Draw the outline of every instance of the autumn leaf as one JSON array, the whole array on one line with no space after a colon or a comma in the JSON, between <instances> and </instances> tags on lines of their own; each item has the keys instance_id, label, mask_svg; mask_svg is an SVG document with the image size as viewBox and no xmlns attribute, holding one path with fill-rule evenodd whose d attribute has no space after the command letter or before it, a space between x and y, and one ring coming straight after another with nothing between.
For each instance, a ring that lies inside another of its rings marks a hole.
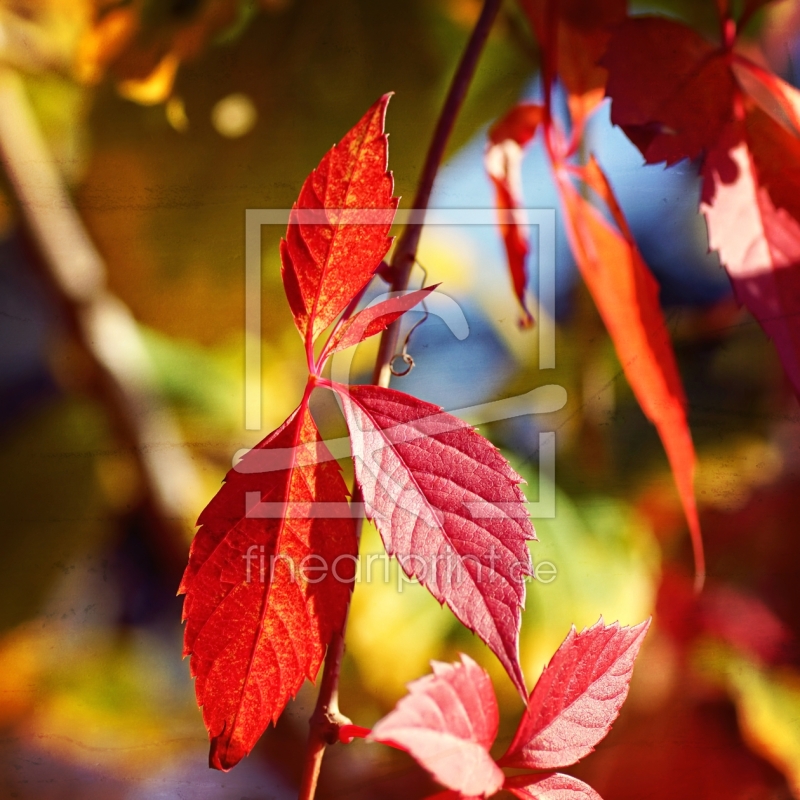
<instances>
[{"instance_id":1,"label":"autumn leaf","mask_svg":"<svg viewBox=\"0 0 800 800\"><path fill-rule=\"evenodd\" d=\"M488 753L498 732L498 713L496 699L487 673L468 657L461 654L461 662L451 665L432 662L433 673L408 685L409 692L391 713L377 723L369 738L408 752L448 790L435 795L428 800L489 797L502 788L525 800L599 800L599 794L578 779L556 773L516 775L506 778L499 767L545 770L570 765L588 753L607 734L627 695L635 660L650 624L649 620L634 627L605 626L602 620L578 634L573 627L543 672L529 698L527 708L508 752L496 763Z\"/></svg>"},{"instance_id":2,"label":"autumn leaf","mask_svg":"<svg viewBox=\"0 0 800 800\"><path fill-rule=\"evenodd\" d=\"M556 170L556 179L564 209L564 222L570 247L577 264L613 342L627 379L644 413L656 427L665 449L673 473L692 537L698 583L702 582L705 571L702 541L693 485L696 457L686 417L685 398L679 372L659 301L659 287L642 258L609 183L595 161L591 160L581 174L606 204L619 229L612 227L589 201L578 192L563 168Z\"/></svg>"},{"instance_id":3,"label":"autumn leaf","mask_svg":"<svg viewBox=\"0 0 800 800\"><path fill-rule=\"evenodd\" d=\"M435 406L394 390L372 386L344 386L334 383L348 425L357 481L363 495L367 515L379 529L388 554L396 556L406 574L419 580L440 603L446 603L456 617L494 651L523 697L527 693L519 663L518 642L526 576L531 575L531 561L526 541L535 538L517 475L496 448L469 425Z\"/></svg>"},{"instance_id":4,"label":"autumn leaf","mask_svg":"<svg viewBox=\"0 0 800 800\"><path fill-rule=\"evenodd\" d=\"M784 208L777 207L762 180L772 169L791 170L800 166L800 161L783 159L780 164L767 164L763 156L759 161L766 166L762 174L751 143L752 130L739 125L731 127L727 135L709 155L703 166L704 185L701 209L707 221L710 247L717 251L731 279L739 302L745 304L774 343L796 393L800 396L800 222ZM761 124L777 127L776 123L764 117Z\"/></svg>"},{"instance_id":5,"label":"autumn leaf","mask_svg":"<svg viewBox=\"0 0 800 800\"><path fill-rule=\"evenodd\" d=\"M542 775L523 775L512 777L507 780L504 788L516 797L522 800L601 800L600 795L588 785L573 777L557 773L551 773Z\"/></svg>"},{"instance_id":6,"label":"autumn leaf","mask_svg":"<svg viewBox=\"0 0 800 800\"><path fill-rule=\"evenodd\" d=\"M543 672L530 696L527 709L509 749L499 762L503 766L533 769L551 769L569 766L594 750L595 746L608 732L626 698L635 660L650 623L645 622L630 628L616 624L606 627L601 620L593 626L578 633L574 626Z\"/></svg>"},{"instance_id":7,"label":"autumn leaf","mask_svg":"<svg viewBox=\"0 0 800 800\"><path fill-rule=\"evenodd\" d=\"M535 321L527 306L526 293L528 278L527 259L529 252L529 238L525 215L521 211L523 205L521 179L521 164L524 146L533 138L544 117L544 107L536 104L519 104L513 108L491 128L484 163L495 189L496 206L500 213L499 226L504 241L513 287L522 311L520 327L528 329Z\"/></svg>"},{"instance_id":8,"label":"autumn leaf","mask_svg":"<svg viewBox=\"0 0 800 800\"><path fill-rule=\"evenodd\" d=\"M613 27L623 22L627 8L627 0L521 0L521 4L545 54L544 58L552 62L551 71L556 73L567 92L570 111L573 123L582 124L586 117L603 99L607 71L599 62L606 50Z\"/></svg>"},{"instance_id":9,"label":"autumn leaf","mask_svg":"<svg viewBox=\"0 0 800 800\"><path fill-rule=\"evenodd\" d=\"M615 30L603 61L609 71L607 94L612 98L611 121L620 127L639 149L648 163L666 162L672 164L685 158L696 158L715 145L732 116L732 107L736 86L725 52L686 26L674 21L656 17L638 17L627 20Z\"/></svg>"},{"instance_id":10,"label":"autumn leaf","mask_svg":"<svg viewBox=\"0 0 800 800\"><path fill-rule=\"evenodd\" d=\"M433 673L409 684L409 694L400 701L395 710L377 723L372 732L371 739L409 752L438 782L463 795L488 796L496 792L503 785L504 775L490 755L489 750L497 734L499 723L499 711L489 675L470 658L462 654L460 664L432 663Z\"/></svg>"},{"instance_id":11,"label":"autumn leaf","mask_svg":"<svg viewBox=\"0 0 800 800\"><path fill-rule=\"evenodd\" d=\"M308 410L307 395L300 407L279 427L244 457L243 463L272 450L284 460L279 469L262 472L230 471L221 489L202 513L179 592L186 594L183 616L185 620L184 655L190 655L196 693L211 740L210 766L227 771L248 754L269 723L276 721L290 698L294 696L306 678L314 680L332 633L342 629L352 584L357 546L354 521L348 514L332 519L314 515L311 503L335 503L347 507L348 492L338 467L323 444ZM318 565L326 563L329 571L319 575ZM263 504L272 509L265 515L258 507Z\"/></svg>"},{"instance_id":12,"label":"autumn leaf","mask_svg":"<svg viewBox=\"0 0 800 800\"><path fill-rule=\"evenodd\" d=\"M309 358L313 358L313 342L329 326L372 277L389 249L391 241L388 237L398 200L392 196L393 178L387 170L388 142L384 129L385 113L391 95L387 94L375 103L358 123L323 158L304 183L297 202L292 209L286 237L281 243L282 277L296 325L304 340Z\"/></svg>"},{"instance_id":13,"label":"autumn leaf","mask_svg":"<svg viewBox=\"0 0 800 800\"><path fill-rule=\"evenodd\" d=\"M398 293L394 296L369 305L357 314L345 320L334 330L319 359L320 365L332 354L355 345L381 332L402 315L424 301L427 296L439 286L438 284L420 290Z\"/></svg>"}]
</instances>

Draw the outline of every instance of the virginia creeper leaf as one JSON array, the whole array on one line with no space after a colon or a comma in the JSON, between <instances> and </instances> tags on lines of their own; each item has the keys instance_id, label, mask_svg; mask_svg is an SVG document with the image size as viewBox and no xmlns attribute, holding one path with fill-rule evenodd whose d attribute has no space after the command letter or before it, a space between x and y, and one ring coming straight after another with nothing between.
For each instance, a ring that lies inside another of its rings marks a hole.
<instances>
[{"instance_id":1,"label":"virginia creeper leaf","mask_svg":"<svg viewBox=\"0 0 800 800\"><path fill-rule=\"evenodd\" d=\"M467 627L475 632L495 652L523 697L526 692L518 654L518 642L525 588L524 577L531 574L531 562L526 540L535 539L518 476L497 449L468 424L432 405L400 392L380 387L335 385L349 428L356 478L363 495L367 516L375 522L388 553L396 555L406 574L417 579Z\"/></svg>"},{"instance_id":2,"label":"virginia creeper leaf","mask_svg":"<svg viewBox=\"0 0 800 800\"><path fill-rule=\"evenodd\" d=\"M665 449L676 483L692 537L698 580L702 580L705 571L700 528L693 486L696 457L686 417L684 391L659 302L659 287L641 256L607 180L597 164L592 161L585 172L586 179L605 201L622 231L615 230L574 187L564 171L557 171L557 182L564 208L564 224L573 255L613 342L626 376L644 413L656 427Z\"/></svg>"},{"instance_id":3,"label":"virginia creeper leaf","mask_svg":"<svg viewBox=\"0 0 800 800\"><path fill-rule=\"evenodd\" d=\"M349 348L381 332L398 318L424 300L433 291L437 288L438 284L427 288L398 295L369 306L344 322L335 330L325 348L326 357L335 352Z\"/></svg>"},{"instance_id":4,"label":"virginia creeper leaf","mask_svg":"<svg viewBox=\"0 0 800 800\"><path fill-rule=\"evenodd\" d=\"M186 594L184 605L184 655L189 655L197 698L211 739L210 766L227 771L248 754L270 721L275 721L307 677L314 680L332 633L342 628L351 589L357 545L353 518L328 519L288 510L286 504L334 503L347 504L348 492L336 462L330 460L305 402L279 427L250 452L277 449L291 453L284 468L267 472L242 473L231 469L222 487L200 516L187 567L179 591ZM264 517L249 505L255 500L283 506L284 511ZM327 574L312 572L320 563L329 565Z\"/></svg>"},{"instance_id":5,"label":"virginia creeper leaf","mask_svg":"<svg viewBox=\"0 0 800 800\"><path fill-rule=\"evenodd\" d=\"M489 750L497 734L499 723L499 711L489 675L470 658L462 654L461 663L451 664L432 662L433 673L409 684L409 694L399 701L395 709L375 725L370 739L408 751L438 782L462 795L489 796L502 787L504 775L490 755Z\"/></svg>"},{"instance_id":6,"label":"virginia creeper leaf","mask_svg":"<svg viewBox=\"0 0 800 800\"><path fill-rule=\"evenodd\" d=\"M542 775L521 775L512 777L507 780L504 788L519 799L523 800L602 800L599 794L588 785L577 779L570 776L557 773L550 773Z\"/></svg>"},{"instance_id":7,"label":"virginia creeper leaf","mask_svg":"<svg viewBox=\"0 0 800 800\"><path fill-rule=\"evenodd\" d=\"M310 353L314 341L333 321L370 279L386 254L391 243L388 235L398 201L393 195L393 178L387 170L388 140L384 130L385 114L390 95L386 94L374 104L350 132L326 154L304 183L297 202L292 209L286 237L281 243L282 278L295 323Z\"/></svg>"},{"instance_id":8,"label":"virginia creeper leaf","mask_svg":"<svg viewBox=\"0 0 800 800\"><path fill-rule=\"evenodd\" d=\"M485 166L495 188L496 204L500 213L499 226L504 242L513 287L522 311L520 326L526 328L531 326L535 320L527 307L525 296L528 279L527 260L529 249L529 238L525 215L519 210L523 207L521 177L522 148L532 139L544 118L544 108L535 104L521 104L514 107L491 128L489 135L489 143L485 156Z\"/></svg>"},{"instance_id":9,"label":"virginia creeper leaf","mask_svg":"<svg viewBox=\"0 0 800 800\"><path fill-rule=\"evenodd\" d=\"M579 124L602 100L607 73L605 68L598 63L605 52L613 27L623 22L626 16L627 0L521 0L521 4L528 18L541 47L546 51L555 53L555 68L568 96L568 102L573 122ZM555 25L548 25L547 14L555 14Z\"/></svg>"},{"instance_id":10,"label":"virginia creeper leaf","mask_svg":"<svg viewBox=\"0 0 800 800\"><path fill-rule=\"evenodd\" d=\"M694 158L713 147L732 117L732 107L736 85L724 53L685 25L664 18L638 17L628 19L614 31L602 63L609 69L607 95L612 98L611 121L621 127L642 153L648 163L666 162L671 164L686 158Z\"/></svg>"},{"instance_id":11,"label":"virginia creeper leaf","mask_svg":"<svg viewBox=\"0 0 800 800\"><path fill-rule=\"evenodd\" d=\"M787 149L764 148L766 137L752 137L760 131L770 131L777 142L786 137L793 141L795 150L800 149L797 142L771 119L759 112L749 115L757 124L750 126L734 125L706 160L703 168L704 182L701 208L707 220L710 247L718 251L721 260L731 278L738 300L748 308L774 343L796 393L800 396L800 222L785 207L777 207L770 192L762 183L762 168L779 199L791 192L785 199L794 211L798 204L797 168L800 164L796 154ZM780 157L779 163L771 163L774 157Z\"/></svg>"},{"instance_id":12,"label":"virginia creeper leaf","mask_svg":"<svg viewBox=\"0 0 800 800\"><path fill-rule=\"evenodd\" d=\"M530 696L527 709L509 749L499 762L503 766L537 769L550 769L568 766L594 750L594 746L607 734L627 695L635 660L650 623L646 621L634 627L605 626L602 620L578 634L574 626L544 670Z\"/></svg>"}]
</instances>

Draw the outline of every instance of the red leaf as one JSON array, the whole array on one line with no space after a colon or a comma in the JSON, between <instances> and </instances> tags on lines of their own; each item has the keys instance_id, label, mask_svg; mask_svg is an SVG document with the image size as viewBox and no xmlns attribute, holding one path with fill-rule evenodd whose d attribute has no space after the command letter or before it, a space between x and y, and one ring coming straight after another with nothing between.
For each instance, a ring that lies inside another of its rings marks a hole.
<instances>
[{"instance_id":1,"label":"red leaf","mask_svg":"<svg viewBox=\"0 0 800 800\"><path fill-rule=\"evenodd\" d=\"M606 94L612 98L611 121L621 127L650 163L665 161L670 164L685 158L695 158L714 145L731 118L736 85L723 53L685 25L667 19L638 17L627 20L615 30L603 61L609 72Z\"/></svg>"},{"instance_id":2,"label":"red leaf","mask_svg":"<svg viewBox=\"0 0 800 800\"><path fill-rule=\"evenodd\" d=\"M635 659L650 623L644 622L632 628L621 627L616 623L607 627L601 621L579 633L573 628L544 670L530 696L527 709L509 749L498 763L504 766L534 769L550 769L568 766L594 750L595 745L607 734L627 695Z\"/></svg>"},{"instance_id":3,"label":"red leaf","mask_svg":"<svg viewBox=\"0 0 800 800\"><path fill-rule=\"evenodd\" d=\"M316 337L327 328L370 279L386 254L391 243L388 237L398 200L392 196L393 180L387 169L388 140L384 132L384 119L390 95L386 94L372 106L356 126L326 154L304 183L297 203L293 206L286 237L281 243L282 275L287 296L297 327L304 339L309 354Z\"/></svg>"},{"instance_id":4,"label":"red leaf","mask_svg":"<svg viewBox=\"0 0 800 800\"><path fill-rule=\"evenodd\" d=\"M739 56L732 66L733 72L742 90L770 116L796 138L800 135L800 92L777 76L754 63Z\"/></svg>"},{"instance_id":5,"label":"red leaf","mask_svg":"<svg viewBox=\"0 0 800 800\"><path fill-rule=\"evenodd\" d=\"M579 124L603 98L603 89L607 76L606 69L598 63L605 51L609 41L611 29L625 20L628 0L521 0L521 4L542 47L555 52L558 76L568 93L568 101L573 122ZM546 15L553 12L558 18L552 34L548 34Z\"/></svg>"},{"instance_id":6,"label":"red leaf","mask_svg":"<svg viewBox=\"0 0 800 800\"><path fill-rule=\"evenodd\" d=\"M424 300L440 284L411 292L399 293L395 296L370 306L344 322L334 331L324 349L324 353L319 359L322 364L330 354L351 347L381 332L398 318Z\"/></svg>"},{"instance_id":7,"label":"red leaf","mask_svg":"<svg viewBox=\"0 0 800 800\"><path fill-rule=\"evenodd\" d=\"M522 149L534 136L544 117L543 106L531 104L520 104L512 109L491 128L489 135L490 143L485 155L485 166L495 188L497 208L500 212L499 226L504 241L513 287L523 313L519 326L526 328L534 324L534 318L527 307L525 296L528 279L526 261L529 250L528 230L524 214L519 211L523 206L521 180Z\"/></svg>"},{"instance_id":8,"label":"red leaf","mask_svg":"<svg viewBox=\"0 0 800 800\"><path fill-rule=\"evenodd\" d=\"M504 786L509 792L522 800L602 800L599 794L588 785L577 779L570 776L557 773L531 776L522 775L509 778Z\"/></svg>"},{"instance_id":9,"label":"red leaf","mask_svg":"<svg viewBox=\"0 0 800 800\"><path fill-rule=\"evenodd\" d=\"M564 207L564 224L572 252L613 342L627 379L644 413L657 428L671 466L692 537L698 581L702 580L705 571L700 528L693 488L695 453L686 418L683 388L659 300L659 287L641 256L607 180L593 160L584 172L585 179L606 202L621 231L613 229L591 204L578 193L563 170L556 170L556 179Z\"/></svg>"},{"instance_id":10,"label":"red leaf","mask_svg":"<svg viewBox=\"0 0 800 800\"><path fill-rule=\"evenodd\" d=\"M784 367L796 391L800 396L800 222L784 208L777 207L770 192L762 183L762 166L778 196L796 208L798 204L797 157L789 148L765 148L766 138L757 136L759 132L768 132L777 140L791 137L761 112L753 112L748 117L756 124L732 126L717 148L707 158L703 168L704 184L701 208L707 220L710 247L718 251L720 258L732 280L738 300L746 305L775 344ZM757 163L755 152L761 155Z\"/></svg>"},{"instance_id":11,"label":"red leaf","mask_svg":"<svg viewBox=\"0 0 800 800\"><path fill-rule=\"evenodd\" d=\"M331 460L304 402L285 422L244 457L244 462L258 451L277 449L290 453L285 468L262 473L229 472L221 489L202 513L179 592L186 594L184 605L184 655L190 655L196 693L211 740L210 765L226 771L248 754L270 721L276 721L290 698L296 694L306 677L314 680L332 633L342 627L351 588L357 545L353 518L326 519L287 511L286 503L332 502L347 504L348 493L337 464ZM255 516L248 493L254 493L259 501L277 504L278 512L266 518ZM336 570L323 575L308 572L323 563L333 564L340 555ZM323 561L303 561L313 554Z\"/></svg>"},{"instance_id":12,"label":"red leaf","mask_svg":"<svg viewBox=\"0 0 800 800\"><path fill-rule=\"evenodd\" d=\"M401 700L393 711L375 725L371 739L409 752L440 783L464 795L490 796L503 785L504 775L488 752L497 734L500 715L489 675L471 659L462 654L460 664L432 662L433 674L408 684L409 694Z\"/></svg>"},{"instance_id":13,"label":"red leaf","mask_svg":"<svg viewBox=\"0 0 800 800\"><path fill-rule=\"evenodd\" d=\"M349 429L356 477L364 497L367 516L376 523L388 553L396 555L406 574L416 578L467 627L472 630L495 652L523 697L527 694L519 662L518 642L525 588L524 577L531 574L531 562L526 540L535 538L517 476L497 449L469 425L435 406L397 391L373 386L336 386Z\"/></svg>"}]
</instances>

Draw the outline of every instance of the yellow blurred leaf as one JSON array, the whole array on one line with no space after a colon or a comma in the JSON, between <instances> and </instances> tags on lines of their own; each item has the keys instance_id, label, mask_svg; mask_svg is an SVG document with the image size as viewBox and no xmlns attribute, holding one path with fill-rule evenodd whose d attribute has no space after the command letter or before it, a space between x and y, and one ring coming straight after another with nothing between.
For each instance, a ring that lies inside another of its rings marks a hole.
<instances>
[{"instance_id":1,"label":"yellow blurred leaf","mask_svg":"<svg viewBox=\"0 0 800 800\"><path fill-rule=\"evenodd\" d=\"M750 748L772 764L786 776L795 797L800 798L800 674L795 670L788 668L769 669L761 667L721 644L708 642L704 644L696 653L696 662L703 672L722 681L730 692L736 705L741 732Z\"/></svg>"}]
</instances>

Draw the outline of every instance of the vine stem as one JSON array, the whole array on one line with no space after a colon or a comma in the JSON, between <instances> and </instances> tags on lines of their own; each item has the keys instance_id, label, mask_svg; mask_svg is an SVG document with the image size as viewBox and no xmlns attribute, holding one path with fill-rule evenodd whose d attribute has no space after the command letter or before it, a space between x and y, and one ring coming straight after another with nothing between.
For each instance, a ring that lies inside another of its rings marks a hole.
<instances>
[{"instance_id":1,"label":"vine stem","mask_svg":"<svg viewBox=\"0 0 800 800\"><path fill-rule=\"evenodd\" d=\"M414 263L435 178L443 160L449 138L475 72L482 51L496 17L502 4L502 0L484 0L483 6L466 46L451 83L431 140L418 184L413 207L417 215L413 222L406 226L395 249L390 266L391 291L402 291L407 288ZM327 745L337 742L339 728L351 722L340 713L338 706L338 686L344 647L346 620L341 632L334 634L329 645L315 709L309 721L310 730L298 800L314 800L322 761ZM400 325L399 320L391 324L382 334L373 375L373 383L384 387L388 386L391 376L391 364L399 341ZM353 504L363 501L357 485L352 497ZM359 540L363 518L357 521L357 536Z\"/></svg>"}]
</instances>

